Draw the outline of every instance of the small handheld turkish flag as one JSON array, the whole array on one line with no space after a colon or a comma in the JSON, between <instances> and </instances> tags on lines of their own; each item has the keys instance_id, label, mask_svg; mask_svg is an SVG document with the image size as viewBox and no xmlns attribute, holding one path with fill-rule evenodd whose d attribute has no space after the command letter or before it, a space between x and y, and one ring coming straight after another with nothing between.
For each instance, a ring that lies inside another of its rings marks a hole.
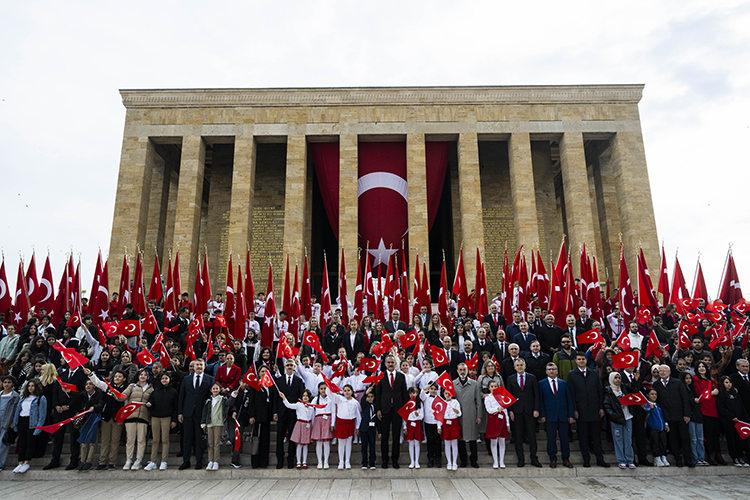
<instances>
[{"instance_id":1,"label":"small handheld turkish flag","mask_svg":"<svg viewBox=\"0 0 750 500\"><path fill-rule=\"evenodd\" d=\"M467 367L468 370L477 370L478 368L478 353L475 353L474 356L469 359L467 359L465 363Z\"/></svg>"},{"instance_id":2,"label":"small handheld turkish flag","mask_svg":"<svg viewBox=\"0 0 750 500\"><path fill-rule=\"evenodd\" d=\"M612 365L615 370L622 369L629 367L637 367L639 363L640 353L637 351L633 352L629 352L631 351L614 354L612 357Z\"/></svg>"},{"instance_id":3,"label":"small handheld turkish flag","mask_svg":"<svg viewBox=\"0 0 750 500\"><path fill-rule=\"evenodd\" d=\"M175 332L179 329L179 325L176 325L172 327L165 327L164 332L171 333Z\"/></svg>"},{"instance_id":4,"label":"small handheld turkish flag","mask_svg":"<svg viewBox=\"0 0 750 500\"><path fill-rule=\"evenodd\" d=\"M146 313L144 320L141 325L142 329L150 334L152 334L156 331L157 327L157 323L152 311L149 309Z\"/></svg>"},{"instance_id":5,"label":"small handheld turkish flag","mask_svg":"<svg viewBox=\"0 0 750 500\"><path fill-rule=\"evenodd\" d=\"M364 378L362 382L365 383L374 383L374 385L377 385L384 377L384 373L380 372L382 373L380 373L376 375L371 375Z\"/></svg>"},{"instance_id":6,"label":"small handheld turkish flag","mask_svg":"<svg viewBox=\"0 0 750 500\"><path fill-rule=\"evenodd\" d=\"M435 419L440 422L444 424L445 418L445 412L447 408L447 402L437 394L432 404L432 408Z\"/></svg>"},{"instance_id":7,"label":"small handheld turkish flag","mask_svg":"<svg viewBox=\"0 0 750 500\"><path fill-rule=\"evenodd\" d=\"M451 379L448 371L446 371L436 379L435 382L448 393L453 397L455 397L455 390L454 385Z\"/></svg>"},{"instance_id":8,"label":"small handheld turkish flag","mask_svg":"<svg viewBox=\"0 0 750 500\"><path fill-rule=\"evenodd\" d=\"M603 340L602 336L598 330L591 330L576 336L576 340L578 344L594 344Z\"/></svg>"},{"instance_id":9,"label":"small handheld turkish flag","mask_svg":"<svg viewBox=\"0 0 750 500\"><path fill-rule=\"evenodd\" d=\"M108 387L113 395L119 398L124 399L125 395L114 388L106 379L102 379Z\"/></svg>"},{"instance_id":10,"label":"small handheld turkish flag","mask_svg":"<svg viewBox=\"0 0 750 500\"><path fill-rule=\"evenodd\" d=\"M238 452L239 452L241 445L241 430L239 422L235 419L234 418L235 423L234 440L234 450Z\"/></svg>"},{"instance_id":11,"label":"small handheld turkish flag","mask_svg":"<svg viewBox=\"0 0 750 500\"><path fill-rule=\"evenodd\" d=\"M494 389L492 393L495 398L501 406L507 409L508 408L517 402L516 398L510 394L504 386L499 386Z\"/></svg>"},{"instance_id":12,"label":"small handheld turkish flag","mask_svg":"<svg viewBox=\"0 0 750 500\"><path fill-rule=\"evenodd\" d=\"M328 363L328 359L320 344L320 340L314 332L305 332L303 339L303 345L307 345L311 347L315 351L321 354L322 359L324 363Z\"/></svg>"},{"instance_id":13,"label":"small handheld turkish flag","mask_svg":"<svg viewBox=\"0 0 750 500\"><path fill-rule=\"evenodd\" d=\"M75 415L69 418L51 425L34 427L35 429L39 429L46 432L52 434L54 433L65 425L71 422L77 418L86 414L92 410L86 410Z\"/></svg>"},{"instance_id":14,"label":"small handheld turkish flag","mask_svg":"<svg viewBox=\"0 0 750 500\"><path fill-rule=\"evenodd\" d=\"M344 359L340 360L342 361L339 361L333 373L332 374L333 378L340 377L344 377L346 374L348 366L348 362Z\"/></svg>"},{"instance_id":15,"label":"small handheld turkish flag","mask_svg":"<svg viewBox=\"0 0 750 500\"><path fill-rule=\"evenodd\" d=\"M267 388L271 388L270 387L275 385L275 383L271 376L269 371L266 371L263 375L260 381L261 385Z\"/></svg>"},{"instance_id":16,"label":"small handheld turkish flag","mask_svg":"<svg viewBox=\"0 0 750 500\"><path fill-rule=\"evenodd\" d=\"M735 425L735 427L739 435L742 439L747 439L750 435L750 424L747 423L742 421L738 421Z\"/></svg>"},{"instance_id":17,"label":"small handheld turkish flag","mask_svg":"<svg viewBox=\"0 0 750 500\"><path fill-rule=\"evenodd\" d=\"M200 331L204 330L204 325L203 318L202 314L196 314L195 318L193 320L189 325L189 329L191 332L194 331Z\"/></svg>"},{"instance_id":18,"label":"small handheld turkish flag","mask_svg":"<svg viewBox=\"0 0 750 500\"><path fill-rule=\"evenodd\" d=\"M630 351L631 349L631 345L630 338L628 332L629 331L623 331L619 338L618 339L616 345L617 345L622 348L623 351Z\"/></svg>"},{"instance_id":19,"label":"small handheld turkish flag","mask_svg":"<svg viewBox=\"0 0 750 500\"><path fill-rule=\"evenodd\" d=\"M411 330L400 337L399 341L400 340L402 348L407 348L417 344L419 340L419 336L417 330Z\"/></svg>"},{"instance_id":20,"label":"small handheld turkish flag","mask_svg":"<svg viewBox=\"0 0 750 500\"><path fill-rule=\"evenodd\" d=\"M645 356L648 357L654 355L659 356L659 349L661 346L656 335L655 331L651 331L647 345Z\"/></svg>"},{"instance_id":21,"label":"small handheld turkish flag","mask_svg":"<svg viewBox=\"0 0 750 500\"><path fill-rule=\"evenodd\" d=\"M81 318L79 313L78 312L74 312L70 317L66 323L66 327L73 327L80 326L81 324Z\"/></svg>"},{"instance_id":22,"label":"small handheld turkish flag","mask_svg":"<svg viewBox=\"0 0 750 500\"><path fill-rule=\"evenodd\" d=\"M647 403L647 399L643 394L639 393L630 393L632 394L627 394L619 398L618 399L621 405L643 405Z\"/></svg>"},{"instance_id":23,"label":"small handheld turkish flag","mask_svg":"<svg viewBox=\"0 0 750 500\"><path fill-rule=\"evenodd\" d=\"M728 306L725 304L721 302L717 301L711 301L706 305L705 309L714 313L720 313L725 310Z\"/></svg>"},{"instance_id":24,"label":"small handheld turkish flag","mask_svg":"<svg viewBox=\"0 0 750 500\"><path fill-rule=\"evenodd\" d=\"M706 390L701 393L698 399L699 401L703 399L707 400L711 398L712 387L710 385Z\"/></svg>"},{"instance_id":25,"label":"small handheld turkish flag","mask_svg":"<svg viewBox=\"0 0 750 500\"><path fill-rule=\"evenodd\" d=\"M742 298L733 306L734 309L742 314L746 314L750 308L750 303L746 299Z\"/></svg>"},{"instance_id":26,"label":"small handheld turkish flag","mask_svg":"<svg viewBox=\"0 0 750 500\"><path fill-rule=\"evenodd\" d=\"M368 372L372 373L377 371L380 364L378 360L371 358L361 358L359 365L359 370Z\"/></svg>"},{"instance_id":27,"label":"small handheld turkish flag","mask_svg":"<svg viewBox=\"0 0 750 500\"><path fill-rule=\"evenodd\" d=\"M732 341L731 332L727 331L718 337L713 340L709 345L710 350L714 350L719 346L728 346L726 347L732 346Z\"/></svg>"},{"instance_id":28,"label":"small handheld turkish flag","mask_svg":"<svg viewBox=\"0 0 750 500\"><path fill-rule=\"evenodd\" d=\"M404 421L407 421L410 414L416 409L416 405L415 398L412 398L397 412L401 417Z\"/></svg>"},{"instance_id":29,"label":"small handheld turkish flag","mask_svg":"<svg viewBox=\"0 0 750 500\"><path fill-rule=\"evenodd\" d=\"M131 415L142 405L146 402L132 402L123 406L117 413L115 417L115 422L122 423Z\"/></svg>"},{"instance_id":30,"label":"small handheld turkish flag","mask_svg":"<svg viewBox=\"0 0 750 500\"><path fill-rule=\"evenodd\" d=\"M325 374L321 373L322 376L327 387L331 392L336 393L341 393L342 389L340 388L329 379Z\"/></svg>"},{"instance_id":31,"label":"small handheld turkish flag","mask_svg":"<svg viewBox=\"0 0 750 500\"><path fill-rule=\"evenodd\" d=\"M89 361L86 357L76 352L75 349L69 348L64 347L61 342L58 341L53 344L54 349L61 353L62 357L71 369L75 369L88 363Z\"/></svg>"},{"instance_id":32,"label":"small handheld turkish flag","mask_svg":"<svg viewBox=\"0 0 750 500\"><path fill-rule=\"evenodd\" d=\"M75 384L71 384L69 383L63 382L59 376L58 375L57 380L63 389L68 390L66 391L78 392L77 387Z\"/></svg>"},{"instance_id":33,"label":"small handheld turkish flag","mask_svg":"<svg viewBox=\"0 0 750 500\"><path fill-rule=\"evenodd\" d=\"M256 390L260 390L262 386L255 373L254 369L251 364L251 368L247 372L241 381Z\"/></svg>"},{"instance_id":34,"label":"small handheld turkish flag","mask_svg":"<svg viewBox=\"0 0 750 500\"><path fill-rule=\"evenodd\" d=\"M441 366L450 363L446 355L444 350L436 346L430 345L430 353L432 357L434 367Z\"/></svg>"},{"instance_id":35,"label":"small handheld turkish flag","mask_svg":"<svg viewBox=\"0 0 750 500\"><path fill-rule=\"evenodd\" d=\"M144 349L138 352L136 356L139 362L143 366L148 366L154 363L156 360L152 354L148 350Z\"/></svg>"},{"instance_id":36,"label":"small handheld turkish flag","mask_svg":"<svg viewBox=\"0 0 750 500\"><path fill-rule=\"evenodd\" d=\"M140 324L139 320L123 320L118 322L117 334L127 336L137 336L140 332Z\"/></svg>"},{"instance_id":37,"label":"small handheld turkish flag","mask_svg":"<svg viewBox=\"0 0 750 500\"><path fill-rule=\"evenodd\" d=\"M101 326L106 332L107 339L114 336L117 335L118 327L118 323L116 322L103 322Z\"/></svg>"},{"instance_id":38,"label":"small handheld turkish flag","mask_svg":"<svg viewBox=\"0 0 750 500\"><path fill-rule=\"evenodd\" d=\"M215 317L215 324L221 327L227 328L227 323L225 317L220 315L219 315Z\"/></svg>"},{"instance_id":39,"label":"small handheld turkish flag","mask_svg":"<svg viewBox=\"0 0 750 500\"><path fill-rule=\"evenodd\" d=\"M647 325L652 318L652 314L650 310L644 307L640 307L636 315L636 322L641 325Z\"/></svg>"},{"instance_id":40,"label":"small handheld turkish flag","mask_svg":"<svg viewBox=\"0 0 750 500\"><path fill-rule=\"evenodd\" d=\"M393 346L393 344L390 336L384 333L382 337L382 341L372 348L374 354L377 356L381 356L385 353L389 351Z\"/></svg>"}]
</instances>

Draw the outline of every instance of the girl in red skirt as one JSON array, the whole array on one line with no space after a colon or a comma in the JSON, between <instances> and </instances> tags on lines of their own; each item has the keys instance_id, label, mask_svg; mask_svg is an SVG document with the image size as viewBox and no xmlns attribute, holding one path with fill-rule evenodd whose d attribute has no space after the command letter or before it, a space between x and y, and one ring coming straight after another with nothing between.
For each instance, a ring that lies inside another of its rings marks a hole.
<instances>
[{"instance_id":1,"label":"girl in red skirt","mask_svg":"<svg viewBox=\"0 0 750 500\"><path fill-rule=\"evenodd\" d=\"M309 405L312 398L312 393L305 388L300 399L297 403L289 403L286 398L283 392L279 391L279 394L285 406L296 411L297 421L293 430L290 440L296 444L297 469L308 469L307 462L308 446L311 442L312 426L314 415L314 408Z\"/></svg>"},{"instance_id":2,"label":"girl in red skirt","mask_svg":"<svg viewBox=\"0 0 750 500\"><path fill-rule=\"evenodd\" d=\"M416 405L414 410L409 414L406 424L406 435L405 439L409 442L409 452L411 461L409 467L411 469L419 469L420 444L424 437L422 427L422 421L424 414L422 407L422 402L419 397L419 390L415 387L411 387L408 393L410 398L414 400Z\"/></svg>"},{"instance_id":3,"label":"girl in red skirt","mask_svg":"<svg viewBox=\"0 0 750 500\"><path fill-rule=\"evenodd\" d=\"M339 455L339 464L338 469L351 469L350 459L351 459L352 442L354 434L358 433L361 417L361 407L359 402L353 397L354 393L352 386L347 384L343 390L343 396L331 392L330 399L334 402L336 407L335 418L332 419L331 428L334 437L338 439Z\"/></svg>"},{"instance_id":4,"label":"girl in red skirt","mask_svg":"<svg viewBox=\"0 0 750 500\"><path fill-rule=\"evenodd\" d=\"M324 381L318 384L318 396L312 400L315 406L324 405L324 408L315 408L315 414L311 439L316 442L316 454L318 462L317 469L329 469L329 464L330 446L333 435L331 425L334 406L332 402L327 396L327 387Z\"/></svg>"},{"instance_id":5,"label":"girl in red skirt","mask_svg":"<svg viewBox=\"0 0 750 500\"><path fill-rule=\"evenodd\" d=\"M493 458L493 469L505 468L504 458L505 452L505 438L509 437L509 420L507 410L500 404L491 392L498 387L497 381L491 381L488 386L489 394L485 395L484 402L488 417L485 437L490 440L491 451Z\"/></svg>"},{"instance_id":6,"label":"girl in red skirt","mask_svg":"<svg viewBox=\"0 0 750 500\"><path fill-rule=\"evenodd\" d=\"M451 397L450 393L443 391L443 397L447 404L444 416L444 422L438 422L438 432L443 437L448 470L457 470L457 464L458 452L457 441L461 436L461 430L458 418L462 415L460 404L457 400Z\"/></svg>"}]
</instances>

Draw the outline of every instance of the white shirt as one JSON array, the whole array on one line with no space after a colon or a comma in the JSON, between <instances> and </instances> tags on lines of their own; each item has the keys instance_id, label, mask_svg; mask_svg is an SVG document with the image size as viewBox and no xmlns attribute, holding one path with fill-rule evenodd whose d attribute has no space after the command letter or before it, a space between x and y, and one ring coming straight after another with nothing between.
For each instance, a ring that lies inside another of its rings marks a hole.
<instances>
[{"instance_id":1,"label":"white shirt","mask_svg":"<svg viewBox=\"0 0 750 500\"><path fill-rule=\"evenodd\" d=\"M318 395L318 385L325 381L320 373L316 375L311 367L304 367L300 366L297 372L302 378L304 382L306 389L310 390L313 396L314 397Z\"/></svg>"},{"instance_id":2,"label":"white shirt","mask_svg":"<svg viewBox=\"0 0 750 500\"><path fill-rule=\"evenodd\" d=\"M502 408L500 404L494 396L491 393L484 396L484 404L488 414L494 415L503 412L505 415L506 422L509 422L507 411L506 409Z\"/></svg>"},{"instance_id":3,"label":"white shirt","mask_svg":"<svg viewBox=\"0 0 750 500\"><path fill-rule=\"evenodd\" d=\"M331 424L334 427L336 419L355 420L355 429L358 429L361 421L361 407L359 401L353 397L350 401L345 397L338 394L332 394L329 396L335 404L336 411Z\"/></svg>"},{"instance_id":4,"label":"white shirt","mask_svg":"<svg viewBox=\"0 0 750 500\"><path fill-rule=\"evenodd\" d=\"M28 396L21 401L21 408L19 416L22 417L30 417L30 410L33 403L37 396Z\"/></svg>"},{"instance_id":5,"label":"white shirt","mask_svg":"<svg viewBox=\"0 0 750 500\"><path fill-rule=\"evenodd\" d=\"M547 377L548 383L549 381L550 389L555 393L560 390L558 378L554 378ZM554 385L553 387L553 383L554 381Z\"/></svg>"},{"instance_id":6,"label":"white shirt","mask_svg":"<svg viewBox=\"0 0 750 500\"><path fill-rule=\"evenodd\" d=\"M281 400L287 408L296 410L296 414L297 420L304 420L308 422L308 426L312 421L315 413L314 411L315 409L311 407L305 406L303 402L299 401L296 403L290 403L286 400Z\"/></svg>"},{"instance_id":7,"label":"white shirt","mask_svg":"<svg viewBox=\"0 0 750 500\"><path fill-rule=\"evenodd\" d=\"M315 408L315 416L320 418L329 419L331 414L334 409L334 405L332 400L328 397L323 398L318 396L312 399L312 404L321 405L326 405L325 408Z\"/></svg>"},{"instance_id":8,"label":"white shirt","mask_svg":"<svg viewBox=\"0 0 750 500\"><path fill-rule=\"evenodd\" d=\"M625 327L624 317L621 316L618 318L615 313L612 313L607 316L607 320L613 333L613 338L618 337L624 329Z\"/></svg>"},{"instance_id":9,"label":"white shirt","mask_svg":"<svg viewBox=\"0 0 750 500\"><path fill-rule=\"evenodd\" d=\"M265 309L265 300L255 300L255 310L256 316L260 317L264 317Z\"/></svg>"},{"instance_id":10,"label":"white shirt","mask_svg":"<svg viewBox=\"0 0 750 500\"><path fill-rule=\"evenodd\" d=\"M415 377L414 382L421 391L426 387L433 382L438 378L438 374L434 370L426 373L422 372Z\"/></svg>"},{"instance_id":11,"label":"white shirt","mask_svg":"<svg viewBox=\"0 0 750 500\"><path fill-rule=\"evenodd\" d=\"M428 393L424 391L420 391L420 398L423 403L423 407L424 423L427 424L433 424L433 425L438 423L434 416L434 412L432 408L432 405L436 398L436 396L432 396Z\"/></svg>"},{"instance_id":12,"label":"white shirt","mask_svg":"<svg viewBox=\"0 0 750 500\"><path fill-rule=\"evenodd\" d=\"M461 416L461 409L460 404L457 399L453 398L447 402L447 406L446 406L444 418L448 420L456 419ZM442 425L438 420L438 425L439 429ZM458 410L457 414L452 410L454 409Z\"/></svg>"}]
</instances>

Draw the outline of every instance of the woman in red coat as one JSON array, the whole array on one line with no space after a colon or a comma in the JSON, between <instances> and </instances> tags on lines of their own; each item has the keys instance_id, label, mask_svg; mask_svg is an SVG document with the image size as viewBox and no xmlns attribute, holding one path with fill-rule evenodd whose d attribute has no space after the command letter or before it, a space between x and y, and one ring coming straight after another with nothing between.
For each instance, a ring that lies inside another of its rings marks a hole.
<instances>
[{"instance_id":1,"label":"woman in red coat","mask_svg":"<svg viewBox=\"0 0 750 500\"><path fill-rule=\"evenodd\" d=\"M222 388L222 394L227 395L238 388L242 375L240 368L234 364L235 359L233 354L229 353L225 357L226 363L217 369L215 380Z\"/></svg>"}]
</instances>

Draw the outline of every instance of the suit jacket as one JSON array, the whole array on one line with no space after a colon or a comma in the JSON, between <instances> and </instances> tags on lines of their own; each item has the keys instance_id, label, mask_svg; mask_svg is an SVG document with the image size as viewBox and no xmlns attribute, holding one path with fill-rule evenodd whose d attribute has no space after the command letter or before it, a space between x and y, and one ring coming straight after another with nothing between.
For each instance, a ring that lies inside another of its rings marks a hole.
<instances>
[{"instance_id":1,"label":"suit jacket","mask_svg":"<svg viewBox=\"0 0 750 500\"><path fill-rule=\"evenodd\" d=\"M336 355L341 344L341 336L337 334L335 337L331 334L329 327L326 327L325 333L323 334L322 347L325 353L330 356Z\"/></svg>"},{"instance_id":2,"label":"suit jacket","mask_svg":"<svg viewBox=\"0 0 750 500\"><path fill-rule=\"evenodd\" d=\"M281 390L289 403L294 403L298 402L302 395L302 393L305 389L303 380L298 375L292 375L292 382L290 386L287 382L287 374L283 371L280 377L274 377L278 388L272 388L273 397L271 397L273 405L273 414L283 418L288 411L296 416L296 411L288 409L283 403L277 391Z\"/></svg>"},{"instance_id":3,"label":"suit jacket","mask_svg":"<svg viewBox=\"0 0 750 500\"><path fill-rule=\"evenodd\" d=\"M552 355L552 348L559 349L560 347L560 342L563 331L561 328L553 324L551 327L545 324L535 329L535 333L540 341L542 351Z\"/></svg>"},{"instance_id":4,"label":"suit jacket","mask_svg":"<svg viewBox=\"0 0 750 500\"><path fill-rule=\"evenodd\" d=\"M504 329L507 323L505 318L502 314L498 313L497 316L497 323L494 319L492 314L487 314L489 315L484 316L482 323L489 323L491 332L493 339L497 332L498 328L502 328Z\"/></svg>"},{"instance_id":5,"label":"suit jacket","mask_svg":"<svg viewBox=\"0 0 750 500\"><path fill-rule=\"evenodd\" d=\"M657 391L659 404L661 407L666 421L677 421L681 420L686 416L691 416L692 413L687 388L684 383L671 376L665 388L661 379L654 382L652 387Z\"/></svg>"},{"instance_id":6,"label":"suit jacket","mask_svg":"<svg viewBox=\"0 0 750 500\"><path fill-rule=\"evenodd\" d=\"M501 362L509 357L508 346L510 342L504 341L506 342L495 342L493 345L495 352L496 358L498 362Z\"/></svg>"},{"instance_id":7,"label":"suit jacket","mask_svg":"<svg viewBox=\"0 0 750 500\"><path fill-rule=\"evenodd\" d=\"M539 383L540 397L541 401L540 408L540 416L552 422L564 422L570 418L574 418L574 410L573 401L566 381L556 378L557 394L552 389L549 379L545 376Z\"/></svg>"},{"instance_id":8,"label":"suit jacket","mask_svg":"<svg viewBox=\"0 0 750 500\"><path fill-rule=\"evenodd\" d=\"M747 384L744 379L739 372L729 375L734 387L738 390L739 396L745 407L749 415L750 413L750 385Z\"/></svg>"},{"instance_id":9,"label":"suit jacket","mask_svg":"<svg viewBox=\"0 0 750 500\"><path fill-rule=\"evenodd\" d=\"M464 363L466 360L464 354L452 349L450 350L449 359L450 359L449 363L444 365L435 367L435 371L438 375L442 375L447 369L452 380L458 378L457 368L459 364Z\"/></svg>"},{"instance_id":10,"label":"suit jacket","mask_svg":"<svg viewBox=\"0 0 750 500\"><path fill-rule=\"evenodd\" d=\"M184 377L181 384L178 400L178 415L182 415L185 417L191 417L200 419L204 404L210 396L210 388L214 382L214 378L204 373L202 376L201 384L196 390L195 385L195 374L190 374Z\"/></svg>"},{"instance_id":11,"label":"suit jacket","mask_svg":"<svg viewBox=\"0 0 750 500\"><path fill-rule=\"evenodd\" d=\"M519 384L519 375L515 373L507 377L506 388L517 400L507 411L522 414L531 414L535 411L540 411L540 403L538 383L536 377L529 373L525 373L525 383L522 391Z\"/></svg>"},{"instance_id":12,"label":"suit jacket","mask_svg":"<svg viewBox=\"0 0 750 500\"><path fill-rule=\"evenodd\" d=\"M574 406L574 410L578 412L578 418L585 422L593 422L601 420L599 413L603 408L603 387L598 374L595 370L587 369L585 378L579 369L575 368L568 373L567 380L568 388L571 394Z\"/></svg>"},{"instance_id":13,"label":"suit jacket","mask_svg":"<svg viewBox=\"0 0 750 500\"><path fill-rule=\"evenodd\" d=\"M531 332L527 332L525 340L522 333L519 333L514 336L512 342L518 344L521 352L530 352L530 344L535 340L537 340L537 336Z\"/></svg>"},{"instance_id":14,"label":"suit jacket","mask_svg":"<svg viewBox=\"0 0 750 500\"><path fill-rule=\"evenodd\" d=\"M347 359L351 360L355 360L357 353L361 352L365 354L365 339L363 333L357 333L355 337L354 347L352 347L350 333L347 333L340 337L340 345L346 349Z\"/></svg>"},{"instance_id":15,"label":"suit jacket","mask_svg":"<svg viewBox=\"0 0 750 500\"><path fill-rule=\"evenodd\" d=\"M546 377L546 367L547 363L551 362L551 358L547 353L540 352L538 357L535 358L531 352L522 352L521 355L526 361L526 371L534 375L539 381Z\"/></svg>"},{"instance_id":16,"label":"suit jacket","mask_svg":"<svg viewBox=\"0 0 750 500\"><path fill-rule=\"evenodd\" d=\"M575 324L580 334L584 333L592 329L594 321L593 319L587 317L585 322L582 321L580 317L576 319Z\"/></svg>"},{"instance_id":17,"label":"suit jacket","mask_svg":"<svg viewBox=\"0 0 750 500\"><path fill-rule=\"evenodd\" d=\"M388 370L383 370L384 378L377 385L375 391L375 399L376 411L380 411L383 414L395 413L402 408L409 399L407 386L405 376L397 370L395 372L394 385L391 387Z\"/></svg>"},{"instance_id":18,"label":"suit jacket","mask_svg":"<svg viewBox=\"0 0 750 500\"><path fill-rule=\"evenodd\" d=\"M396 325L393 320L389 320L385 322L384 327L385 331L392 334L399 330L406 331L407 327L406 323L402 321L398 321Z\"/></svg>"}]
</instances>

